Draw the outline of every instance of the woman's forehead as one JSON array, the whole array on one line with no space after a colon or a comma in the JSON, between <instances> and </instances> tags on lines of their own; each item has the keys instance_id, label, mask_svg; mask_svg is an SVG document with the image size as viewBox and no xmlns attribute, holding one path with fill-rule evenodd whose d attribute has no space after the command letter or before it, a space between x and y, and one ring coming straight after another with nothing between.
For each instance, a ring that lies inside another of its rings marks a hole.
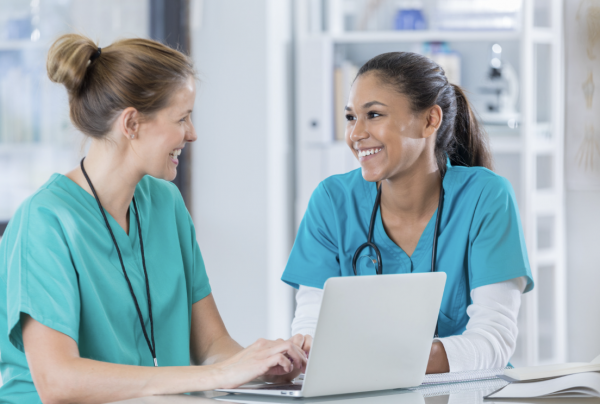
<instances>
[{"instance_id":1,"label":"woman's forehead","mask_svg":"<svg viewBox=\"0 0 600 404\"><path fill-rule=\"evenodd\" d=\"M403 105L408 106L409 102L408 98L393 88L391 84L385 83L374 73L369 72L357 77L352 86L349 97L348 105L353 108L370 107L376 104L384 104L384 106L396 106Z\"/></svg>"}]
</instances>

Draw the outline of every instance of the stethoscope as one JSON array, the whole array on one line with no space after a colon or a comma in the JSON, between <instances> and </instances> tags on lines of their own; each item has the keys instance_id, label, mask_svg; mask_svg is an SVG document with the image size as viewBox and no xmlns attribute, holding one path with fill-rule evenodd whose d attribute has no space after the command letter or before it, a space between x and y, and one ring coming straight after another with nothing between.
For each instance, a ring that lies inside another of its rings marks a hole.
<instances>
[{"instance_id":1,"label":"stethoscope","mask_svg":"<svg viewBox=\"0 0 600 404\"><path fill-rule=\"evenodd\" d=\"M355 277L358 275L356 267L356 264L360 254L365 248L369 247L373 249L377 257L377 264L376 275L382 275L382 260L380 251L376 244L372 242L373 231L377 214L377 211L380 206L382 187L382 183L378 188L376 199L373 208L370 221L367 241L358 247L352 259L352 265ZM444 194L443 181L442 177L442 184L440 187L440 193L435 224L434 231L432 249L431 272L435 272L436 268L435 264L436 260L437 243L439 226L440 219L443 207ZM436 323L435 337L438 337L438 326Z\"/></svg>"}]
</instances>

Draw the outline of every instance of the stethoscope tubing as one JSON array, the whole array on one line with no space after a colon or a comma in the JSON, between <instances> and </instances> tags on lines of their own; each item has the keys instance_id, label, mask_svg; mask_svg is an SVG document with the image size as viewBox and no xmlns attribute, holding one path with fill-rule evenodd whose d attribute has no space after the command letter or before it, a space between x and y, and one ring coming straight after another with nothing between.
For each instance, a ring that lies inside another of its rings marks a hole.
<instances>
[{"instance_id":1,"label":"stethoscope tubing","mask_svg":"<svg viewBox=\"0 0 600 404\"><path fill-rule=\"evenodd\" d=\"M365 248L370 247L375 251L377 258L377 264L376 275L382 275L382 260L379 248L372 242L373 232L377 214L377 210L380 208L381 200L382 184L380 184L370 219L367 241L358 247L352 259L352 266L355 276L358 276L356 265L359 255ZM440 192L433 237L431 265L431 273L436 272L437 244L441 216L443 208L443 203L445 194L443 186L443 177L440 188ZM438 325L436 321L436 327L434 337L438 337Z\"/></svg>"},{"instance_id":2,"label":"stethoscope tubing","mask_svg":"<svg viewBox=\"0 0 600 404\"><path fill-rule=\"evenodd\" d=\"M369 227L367 242L358 247L353 257L352 264L354 275L358 276L356 266L357 260L359 256L363 249L370 247L374 250L377 256L377 268L376 272L378 276L382 274L382 261L380 252L378 248L372 241L373 232L378 208L380 207L381 191L382 186L380 184L377 194L375 203L372 212Z\"/></svg>"}]
</instances>

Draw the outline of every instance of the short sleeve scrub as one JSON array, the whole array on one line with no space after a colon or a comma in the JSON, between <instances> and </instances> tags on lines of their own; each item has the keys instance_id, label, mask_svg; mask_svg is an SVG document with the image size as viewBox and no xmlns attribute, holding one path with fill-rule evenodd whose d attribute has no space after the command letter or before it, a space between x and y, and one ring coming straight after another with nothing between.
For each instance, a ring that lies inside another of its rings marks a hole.
<instances>
[{"instance_id":1,"label":"short sleeve scrub","mask_svg":"<svg viewBox=\"0 0 600 404\"><path fill-rule=\"evenodd\" d=\"M0 403L40 403L25 357L20 320L21 313L26 313L39 322L72 338L78 345L81 357L113 363L146 366L154 365L115 247L94 197L63 175L54 174L48 182L23 203L9 223L0 244L0 368L3 384L0 390ZM178 190L172 183L146 176L137 185L135 196L139 211L152 306L157 359L160 366L186 366L190 364L189 346L192 304L208 296L211 290L191 219ZM130 206L130 225L129 234L107 213L148 332L150 328L146 288L133 202Z\"/></svg>"},{"instance_id":2,"label":"short sleeve scrub","mask_svg":"<svg viewBox=\"0 0 600 404\"><path fill-rule=\"evenodd\" d=\"M525 291L531 290L533 286L524 237L515 196L510 183L502 177L485 168L453 166L448 163L443 185L445 193L439 226L436 271L447 273L447 279L438 319L439 335L443 337L463 334L469 319L466 310L470 302L470 291L475 288L524 276L528 279ZM357 169L346 174L332 176L321 182L312 195L302 221L290 256L282 277L283 281L296 288L300 285L322 288L329 277L353 276L352 259L357 247L366 242L371 215L377 192L376 184L363 179L361 170ZM384 229L379 208L373 233L373 241L380 249L384 274L430 272L436 211L423 232L413 253L410 257L388 237ZM367 246L357 259L357 275L376 275L376 253Z\"/></svg>"}]
</instances>

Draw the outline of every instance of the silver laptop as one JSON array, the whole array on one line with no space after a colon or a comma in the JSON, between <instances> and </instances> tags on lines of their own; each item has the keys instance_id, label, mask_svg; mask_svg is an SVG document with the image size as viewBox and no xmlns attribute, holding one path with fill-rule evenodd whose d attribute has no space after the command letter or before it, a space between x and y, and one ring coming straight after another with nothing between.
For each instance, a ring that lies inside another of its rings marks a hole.
<instances>
[{"instance_id":1,"label":"silver laptop","mask_svg":"<svg viewBox=\"0 0 600 404\"><path fill-rule=\"evenodd\" d=\"M245 404L426 404L424 396L421 392L404 389L400 390L389 390L377 392L359 393L347 395L339 395L309 398L285 398L274 396L265 396L238 394L230 394L222 396L213 397L214 400L224 403ZM445 401L439 401L447 403L447 396Z\"/></svg>"},{"instance_id":2,"label":"silver laptop","mask_svg":"<svg viewBox=\"0 0 600 404\"><path fill-rule=\"evenodd\" d=\"M342 277L329 278L325 285L322 303L304 380L291 384L251 384L232 389L218 389L223 392L298 397L311 397L412 387L420 385L424 378L447 275L442 272L376 276Z\"/></svg>"}]
</instances>

